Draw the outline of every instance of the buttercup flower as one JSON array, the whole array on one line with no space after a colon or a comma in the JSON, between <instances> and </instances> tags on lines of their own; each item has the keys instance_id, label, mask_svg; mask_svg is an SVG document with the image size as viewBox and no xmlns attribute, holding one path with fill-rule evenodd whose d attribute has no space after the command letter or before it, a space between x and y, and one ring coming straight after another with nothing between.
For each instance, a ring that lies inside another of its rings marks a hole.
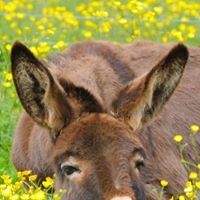
<instances>
[{"instance_id":1,"label":"buttercup flower","mask_svg":"<svg viewBox=\"0 0 200 200\"><path fill-rule=\"evenodd\" d=\"M174 137L174 141L178 143L180 143L183 139L184 138L180 135L175 135Z\"/></svg>"},{"instance_id":2,"label":"buttercup flower","mask_svg":"<svg viewBox=\"0 0 200 200\"><path fill-rule=\"evenodd\" d=\"M161 180L160 182L161 186L166 187L168 185L168 181L164 180Z\"/></svg>"},{"instance_id":3,"label":"buttercup flower","mask_svg":"<svg viewBox=\"0 0 200 200\"><path fill-rule=\"evenodd\" d=\"M194 124L193 125L192 124L190 128L192 133L195 134L199 131L199 126Z\"/></svg>"}]
</instances>

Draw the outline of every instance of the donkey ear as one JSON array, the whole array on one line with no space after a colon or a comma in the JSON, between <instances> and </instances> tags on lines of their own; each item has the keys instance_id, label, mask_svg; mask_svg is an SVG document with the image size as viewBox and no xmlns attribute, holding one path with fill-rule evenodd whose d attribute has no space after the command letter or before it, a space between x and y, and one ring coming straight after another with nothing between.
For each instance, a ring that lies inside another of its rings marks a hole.
<instances>
[{"instance_id":1,"label":"donkey ear","mask_svg":"<svg viewBox=\"0 0 200 200\"><path fill-rule=\"evenodd\" d=\"M12 48L11 54L12 70L13 77L15 86L19 97L24 108L29 115L38 123L50 129L52 133L57 133L64 125L70 121L71 115L71 109L69 104L67 100L64 95L64 92L61 86L56 82L51 74L47 68L32 54L30 50L26 48L23 44L19 42L15 42Z\"/></svg>"},{"instance_id":2,"label":"donkey ear","mask_svg":"<svg viewBox=\"0 0 200 200\"><path fill-rule=\"evenodd\" d=\"M167 55L162 58L160 62L149 72L141 77L133 81L120 91L118 98L113 102L114 111L118 117L122 118L135 130L142 127L145 124L149 122L160 112L164 105L170 97L177 86L182 76L188 57L188 51L186 47L182 44L176 44L170 51Z\"/></svg>"}]
</instances>

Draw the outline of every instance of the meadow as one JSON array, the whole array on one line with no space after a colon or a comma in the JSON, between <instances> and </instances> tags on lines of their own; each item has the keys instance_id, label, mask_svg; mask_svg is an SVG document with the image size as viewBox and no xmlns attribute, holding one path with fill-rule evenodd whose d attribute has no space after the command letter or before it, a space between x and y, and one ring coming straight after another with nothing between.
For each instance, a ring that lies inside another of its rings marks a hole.
<instances>
[{"instance_id":1,"label":"meadow","mask_svg":"<svg viewBox=\"0 0 200 200\"><path fill-rule=\"evenodd\" d=\"M33 53L40 58L45 59L54 52L58 52L70 46L70 44L77 41L89 39L96 40L107 40L119 43L129 43L135 40L151 40L164 43L181 41L189 45L196 46L200 46L200 26L199 22L200 18L200 1L182 0L124 0L120 1L114 0L107 1L75 0L45 0L41 1L37 0L0 0L0 176L7 174L13 176L17 176L10 160L10 152L14 129L21 112L22 108L16 95L12 80L12 76L10 72L10 60L9 56L11 47L15 40L20 40L30 47Z\"/></svg>"}]
</instances>

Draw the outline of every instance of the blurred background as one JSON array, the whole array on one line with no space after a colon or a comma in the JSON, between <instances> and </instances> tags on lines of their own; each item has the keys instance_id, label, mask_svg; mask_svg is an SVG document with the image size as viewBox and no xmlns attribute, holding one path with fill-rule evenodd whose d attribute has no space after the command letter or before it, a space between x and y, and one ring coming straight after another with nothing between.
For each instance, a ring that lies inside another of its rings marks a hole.
<instances>
[{"instance_id":1,"label":"blurred background","mask_svg":"<svg viewBox=\"0 0 200 200\"><path fill-rule=\"evenodd\" d=\"M34 54L40 58L46 59L46 55L66 49L74 42L82 40L107 40L119 43L129 43L135 40L151 40L164 43L181 41L189 45L196 46L200 46L200 0L193 1L189 0L144 0L140 1L136 0L125 0L119 1L115 0L103 1L79 0L16 0L10 1L4 0L0 0L0 175L7 173L14 174L14 170L10 162L10 153L12 137L16 122L22 109L15 92L10 71L10 60L9 55L12 44L15 40L19 40L27 44Z\"/></svg>"}]
</instances>

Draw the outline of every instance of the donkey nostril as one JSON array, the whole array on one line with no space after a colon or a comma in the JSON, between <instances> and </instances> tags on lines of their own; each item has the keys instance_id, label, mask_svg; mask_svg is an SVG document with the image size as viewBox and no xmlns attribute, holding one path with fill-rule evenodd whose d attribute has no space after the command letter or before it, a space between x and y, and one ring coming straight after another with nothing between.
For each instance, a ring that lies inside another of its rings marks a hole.
<instances>
[{"instance_id":1,"label":"donkey nostril","mask_svg":"<svg viewBox=\"0 0 200 200\"><path fill-rule=\"evenodd\" d=\"M114 197L110 200L132 200L132 198L128 196L117 196L115 197Z\"/></svg>"}]
</instances>

